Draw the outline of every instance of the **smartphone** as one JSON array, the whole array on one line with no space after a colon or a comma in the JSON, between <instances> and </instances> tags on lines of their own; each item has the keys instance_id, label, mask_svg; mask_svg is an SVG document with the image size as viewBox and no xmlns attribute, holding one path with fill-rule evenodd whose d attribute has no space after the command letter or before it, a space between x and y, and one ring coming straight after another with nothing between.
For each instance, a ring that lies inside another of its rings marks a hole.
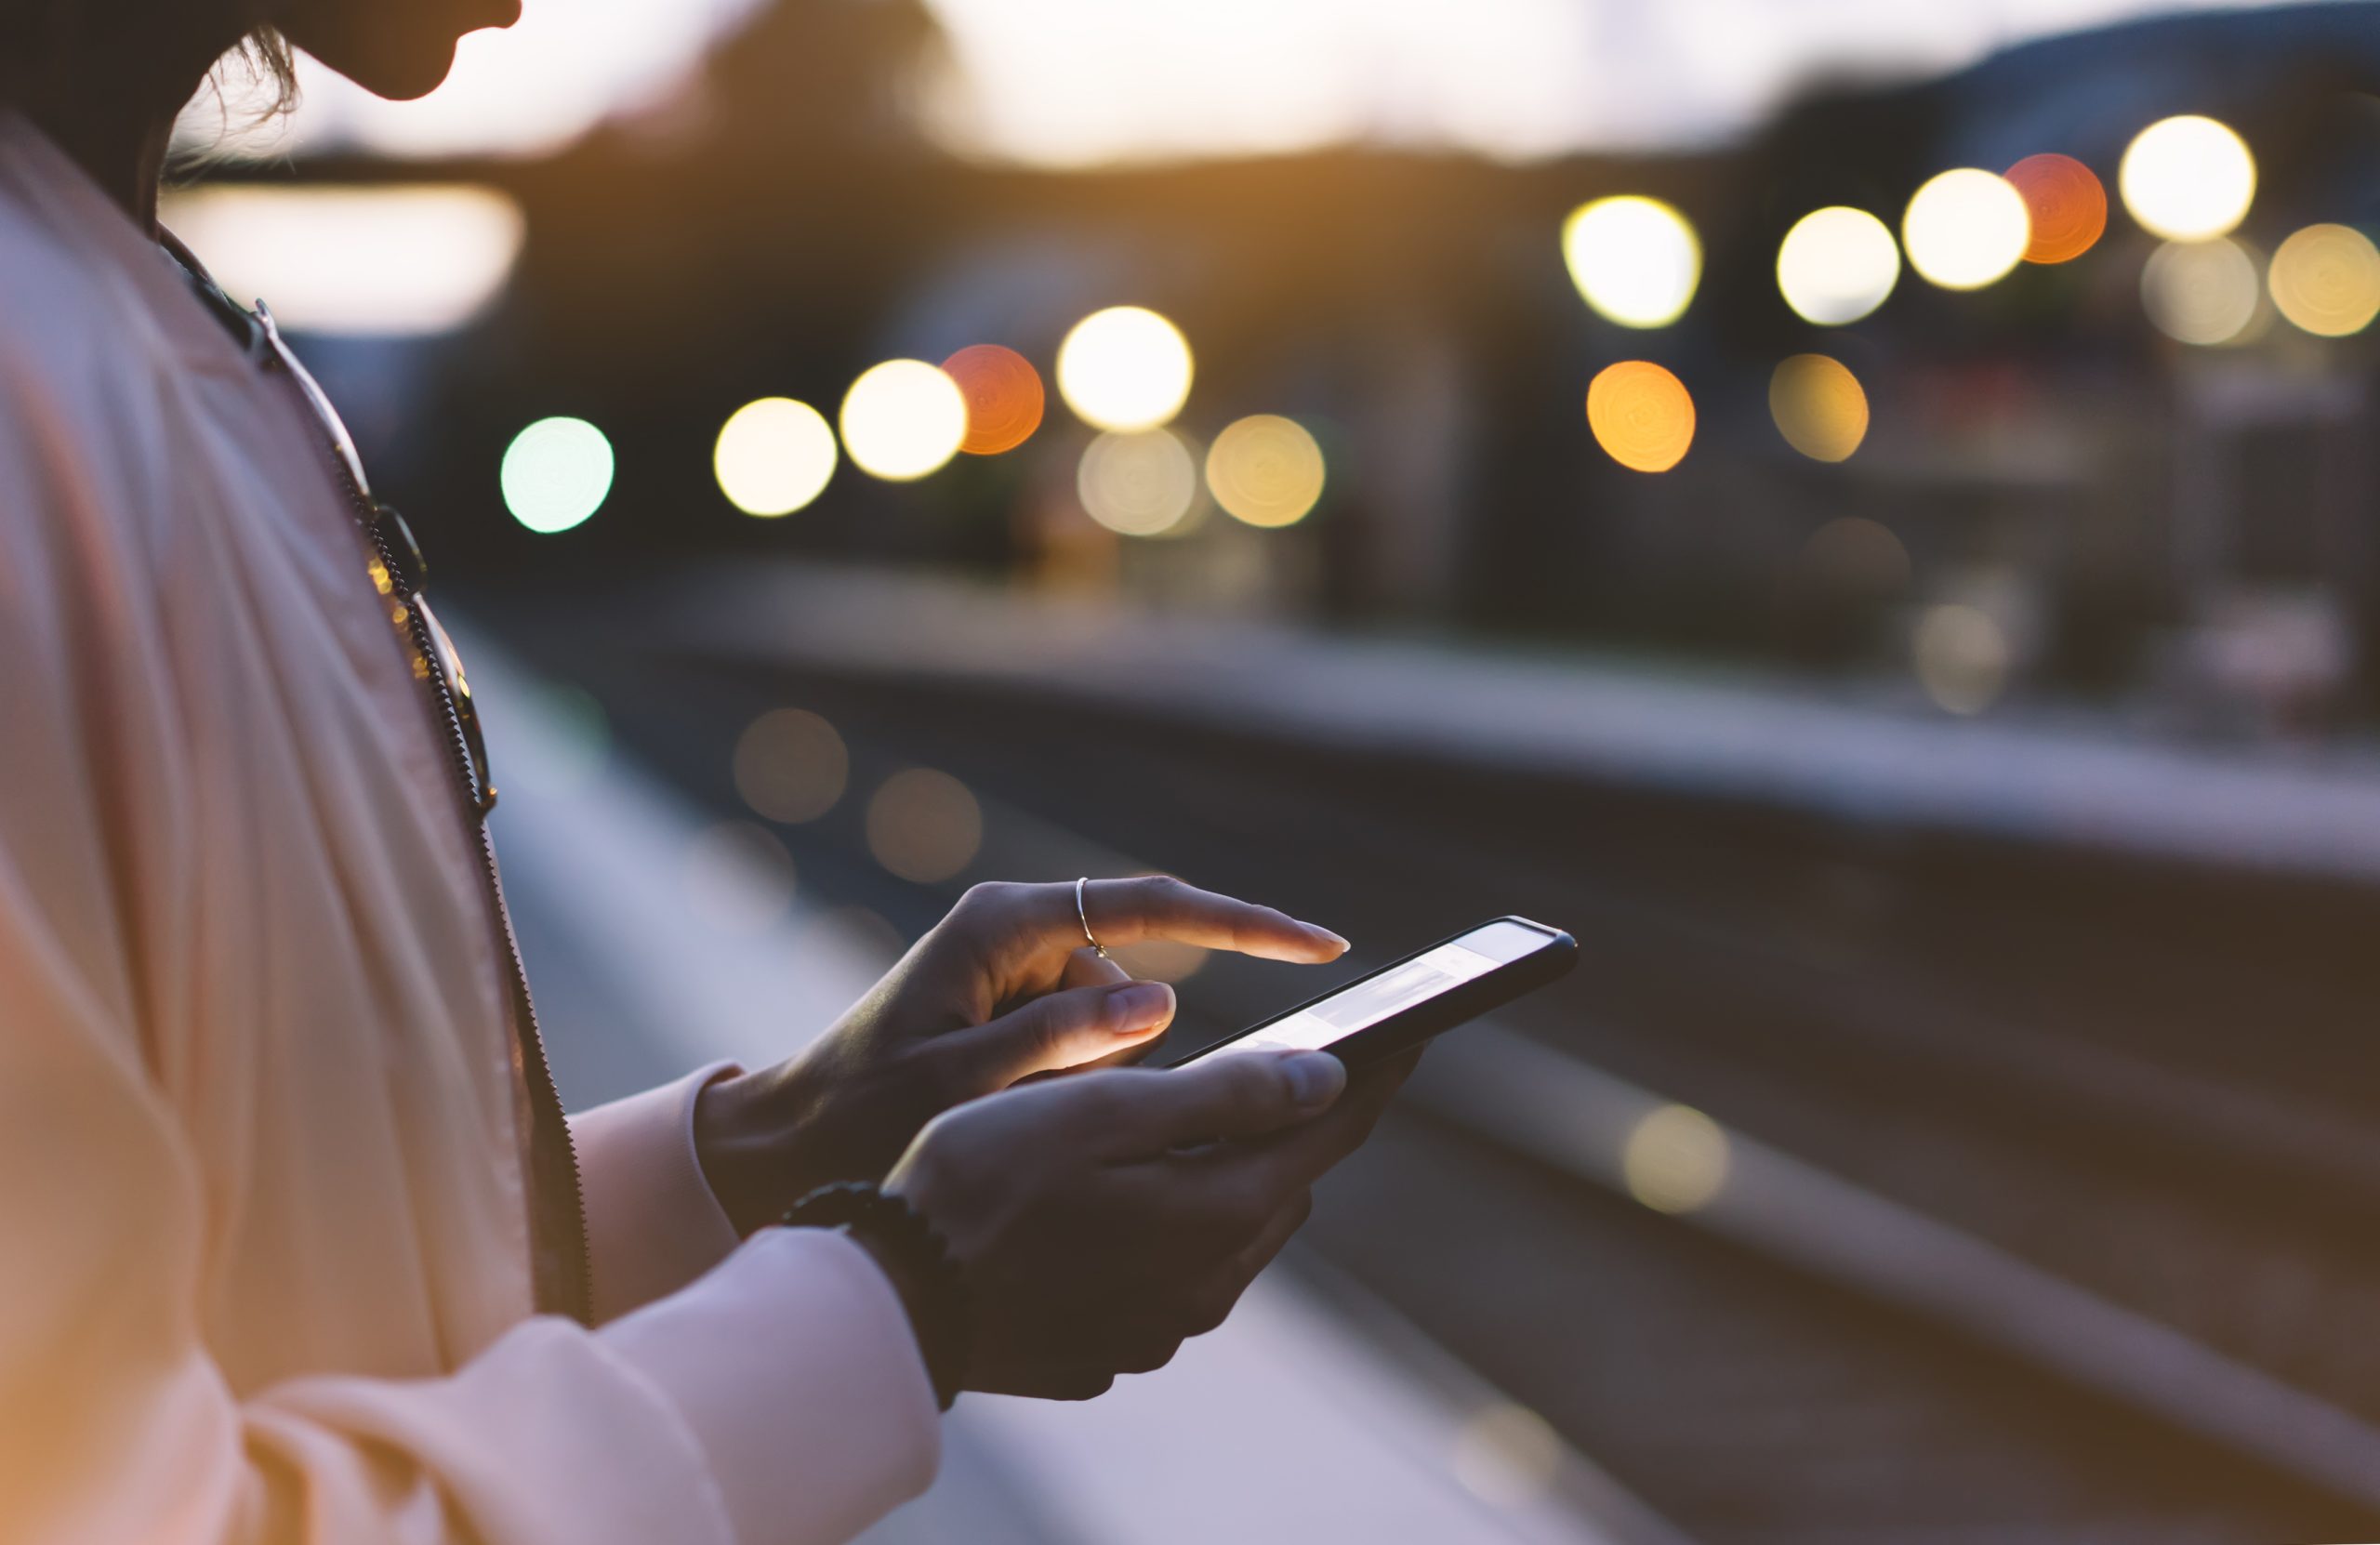
<instances>
[{"instance_id":1,"label":"smartphone","mask_svg":"<svg viewBox=\"0 0 2380 1545\"><path fill-rule=\"evenodd\" d=\"M1483 923L1245 1030L1157 1065L1177 1067L1203 1057L1259 1051L1328 1050L1354 1068L1411 1047L1561 978L1575 965L1578 945L1568 932L1509 915Z\"/></svg>"}]
</instances>

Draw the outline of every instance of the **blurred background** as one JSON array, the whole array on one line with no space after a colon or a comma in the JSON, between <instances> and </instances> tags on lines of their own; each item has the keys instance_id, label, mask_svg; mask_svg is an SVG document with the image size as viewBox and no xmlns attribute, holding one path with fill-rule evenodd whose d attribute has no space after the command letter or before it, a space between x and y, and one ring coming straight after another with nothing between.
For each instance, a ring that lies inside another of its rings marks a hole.
<instances>
[{"instance_id":1,"label":"blurred background","mask_svg":"<svg viewBox=\"0 0 2380 1545\"><path fill-rule=\"evenodd\" d=\"M295 116L267 119L237 73L191 110L166 219L241 298L264 297L325 382L466 627L506 797L496 821L566 1094L590 1102L722 1050L760 1058L813 1031L974 879L1165 870L1292 908L1356 940L1343 977L1508 910L1570 928L1584 956L1569 982L1442 1042L1374 1144L1328 1184L1306 1241L1216 1344L1080 1413L963 1402L943 1485L884 1528L910 1539L2240 1540L2369 1538L2380 1527L2380 5L2066 0L530 0L519 28L468 40L449 85L416 104L377 103L311 66ZM1183 1038L1215 1037L1329 983L1176 949L1132 962L1181 985Z\"/></svg>"}]
</instances>

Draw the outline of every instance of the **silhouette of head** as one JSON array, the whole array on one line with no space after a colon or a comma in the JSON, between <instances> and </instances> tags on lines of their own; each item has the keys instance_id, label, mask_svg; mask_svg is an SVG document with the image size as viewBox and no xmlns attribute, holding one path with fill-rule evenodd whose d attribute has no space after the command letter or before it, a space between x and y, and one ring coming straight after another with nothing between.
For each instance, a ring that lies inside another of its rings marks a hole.
<instances>
[{"instance_id":1,"label":"silhouette of head","mask_svg":"<svg viewBox=\"0 0 2380 1545\"><path fill-rule=\"evenodd\" d=\"M519 18L520 0L0 0L0 100L60 102L96 89L104 78L138 96L151 86L188 85L207 61L245 41L252 59L267 73L289 81L289 45L295 45L377 95L403 99L425 95L446 77L459 39L476 30L509 26Z\"/></svg>"},{"instance_id":2,"label":"silhouette of head","mask_svg":"<svg viewBox=\"0 0 2380 1545\"><path fill-rule=\"evenodd\" d=\"M521 0L271 0L259 8L263 20L288 41L375 94L399 99L420 97L441 84L451 67L456 44L470 32L509 26L519 19Z\"/></svg>"}]
</instances>

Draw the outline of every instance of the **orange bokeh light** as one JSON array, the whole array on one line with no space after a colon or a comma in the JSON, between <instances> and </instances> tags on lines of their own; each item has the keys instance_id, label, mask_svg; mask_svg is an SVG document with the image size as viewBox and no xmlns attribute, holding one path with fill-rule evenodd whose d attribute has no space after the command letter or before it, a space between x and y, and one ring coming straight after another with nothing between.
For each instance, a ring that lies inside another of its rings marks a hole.
<instances>
[{"instance_id":1,"label":"orange bokeh light","mask_svg":"<svg viewBox=\"0 0 2380 1545\"><path fill-rule=\"evenodd\" d=\"M2005 179L2018 190L2031 219L2031 237L2024 257L2027 262L2047 265L2067 262L2086 253L2104 233L2109 208L2104 185L2084 164L2060 153L2040 153L2021 160L2005 173Z\"/></svg>"},{"instance_id":2,"label":"orange bokeh light","mask_svg":"<svg viewBox=\"0 0 2380 1545\"><path fill-rule=\"evenodd\" d=\"M1593 379L1586 399L1586 416L1596 441L1617 462L1634 470L1651 473L1665 472L1683 459L1690 446L1696 429L1696 411L1692 397L1679 378L1662 366L1645 361L1625 361L1607 367Z\"/></svg>"},{"instance_id":3,"label":"orange bokeh light","mask_svg":"<svg viewBox=\"0 0 2380 1545\"><path fill-rule=\"evenodd\" d=\"M985 456L1000 455L1022 444L1039 428L1045 410L1045 388L1035 367L1016 351L997 344L980 344L962 349L944 362L941 368L959 385L967 407L967 429L959 449L970 455Z\"/></svg>"}]
</instances>

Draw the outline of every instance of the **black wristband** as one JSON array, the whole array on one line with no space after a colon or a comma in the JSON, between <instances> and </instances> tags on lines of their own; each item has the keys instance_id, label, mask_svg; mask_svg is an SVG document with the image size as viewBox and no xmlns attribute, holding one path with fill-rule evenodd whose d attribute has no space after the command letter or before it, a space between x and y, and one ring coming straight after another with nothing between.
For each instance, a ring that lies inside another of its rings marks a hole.
<instances>
[{"instance_id":1,"label":"black wristband","mask_svg":"<svg viewBox=\"0 0 2380 1545\"><path fill-rule=\"evenodd\" d=\"M968 1325L963 1274L937 1231L903 1197L887 1194L869 1182L840 1182L814 1189L796 1202L782 1217L784 1226L842 1228L888 1257L895 1268L895 1286L905 1301L940 1408L948 1411L959 1393L968 1362Z\"/></svg>"}]
</instances>

